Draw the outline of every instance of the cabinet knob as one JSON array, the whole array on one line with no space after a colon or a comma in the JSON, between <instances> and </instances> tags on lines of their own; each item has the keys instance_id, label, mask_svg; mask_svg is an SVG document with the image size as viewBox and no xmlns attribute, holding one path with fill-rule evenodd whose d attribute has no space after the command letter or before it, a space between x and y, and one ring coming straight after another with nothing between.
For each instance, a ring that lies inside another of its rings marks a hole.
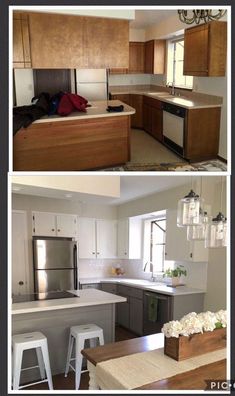
<instances>
[{"instance_id":1,"label":"cabinet knob","mask_svg":"<svg viewBox=\"0 0 235 396\"><path fill-rule=\"evenodd\" d=\"M126 251L124 254L127 255Z\"/></svg>"},{"instance_id":2,"label":"cabinet knob","mask_svg":"<svg viewBox=\"0 0 235 396\"><path fill-rule=\"evenodd\" d=\"M20 286L24 285L24 282L23 281L19 281L18 283Z\"/></svg>"},{"instance_id":3,"label":"cabinet knob","mask_svg":"<svg viewBox=\"0 0 235 396\"><path fill-rule=\"evenodd\" d=\"M60 232L60 229L56 230L59 232Z\"/></svg>"},{"instance_id":4,"label":"cabinet knob","mask_svg":"<svg viewBox=\"0 0 235 396\"><path fill-rule=\"evenodd\" d=\"M55 229L53 228L50 230L55 231Z\"/></svg>"},{"instance_id":5,"label":"cabinet knob","mask_svg":"<svg viewBox=\"0 0 235 396\"><path fill-rule=\"evenodd\" d=\"M167 253L165 251L165 256L167 256Z\"/></svg>"},{"instance_id":6,"label":"cabinet knob","mask_svg":"<svg viewBox=\"0 0 235 396\"><path fill-rule=\"evenodd\" d=\"M97 255L101 254L99 253L101 252L97 252Z\"/></svg>"},{"instance_id":7,"label":"cabinet knob","mask_svg":"<svg viewBox=\"0 0 235 396\"><path fill-rule=\"evenodd\" d=\"M93 256L95 253L96 252L92 252Z\"/></svg>"},{"instance_id":8,"label":"cabinet knob","mask_svg":"<svg viewBox=\"0 0 235 396\"><path fill-rule=\"evenodd\" d=\"M190 258L194 257L193 256L192 252L191 254L190 252Z\"/></svg>"}]
</instances>

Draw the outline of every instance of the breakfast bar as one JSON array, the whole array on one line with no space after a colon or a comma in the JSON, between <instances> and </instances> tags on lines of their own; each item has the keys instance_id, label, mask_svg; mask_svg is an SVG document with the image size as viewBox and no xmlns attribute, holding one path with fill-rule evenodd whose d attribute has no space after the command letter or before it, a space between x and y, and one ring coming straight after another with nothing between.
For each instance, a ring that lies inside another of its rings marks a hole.
<instances>
[{"instance_id":1,"label":"breakfast bar","mask_svg":"<svg viewBox=\"0 0 235 396\"><path fill-rule=\"evenodd\" d=\"M49 116L45 116L40 119L35 121L27 128L21 128L14 137L13 144L13 167L15 171L63 171L92 170L122 164L130 160L130 116L135 113L135 109L117 100L112 100L108 101L95 101L88 107L86 112L72 112L69 116L63 117L57 115ZM109 112L106 110L108 106L118 106L123 105L124 109L120 112Z\"/></svg>"},{"instance_id":2,"label":"breakfast bar","mask_svg":"<svg viewBox=\"0 0 235 396\"><path fill-rule=\"evenodd\" d=\"M99 326L103 329L104 339L105 343L114 342L115 332L115 304L127 301L124 297L118 296L98 290L91 289L87 290L71 290L72 294L77 294L77 297L17 303L12 303L12 335L38 331L42 332L47 337L51 368L53 374L63 373L65 368L70 327L76 325L93 323ZM25 382L37 379L38 371L34 369L26 372L22 372L22 380ZM35 363L35 357L32 351L27 351L26 365L31 366Z\"/></svg>"}]
</instances>

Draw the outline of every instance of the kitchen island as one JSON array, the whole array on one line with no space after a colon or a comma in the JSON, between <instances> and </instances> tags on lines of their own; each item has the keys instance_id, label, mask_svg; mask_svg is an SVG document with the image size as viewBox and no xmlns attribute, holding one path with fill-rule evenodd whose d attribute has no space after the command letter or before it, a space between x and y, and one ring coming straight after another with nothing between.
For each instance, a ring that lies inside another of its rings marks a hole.
<instances>
[{"instance_id":1,"label":"kitchen island","mask_svg":"<svg viewBox=\"0 0 235 396\"><path fill-rule=\"evenodd\" d=\"M13 141L13 169L17 171L62 171L93 170L123 164L130 160L130 116L135 113L135 109L117 100L111 100L109 101L95 101L87 109L86 113L82 112L73 112L69 116L63 117L57 115L45 116L40 119L35 121L27 129L21 128L15 135ZM121 112L107 112L107 105L116 106L123 105L125 109Z\"/></svg>"},{"instance_id":2,"label":"kitchen island","mask_svg":"<svg viewBox=\"0 0 235 396\"><path fill-rule=\"evenodd\" d=\"M127 301L123 297L97 290L71 290L71 292L79 296L63 299L36 301L12 304L12 335L36 331L40 331L48 338L48 344L52 374L63 373L65 368L70 327L76 325L93 323L99 325L103 330L105 343L109 343L114 341L115 333L115 304ZM29 381L38 379L38 370L36 369L23 372L22 381ZM32 351L26 352L26 365L30 366L35 365L35 357Z\"/></svg>"}]
</instances>

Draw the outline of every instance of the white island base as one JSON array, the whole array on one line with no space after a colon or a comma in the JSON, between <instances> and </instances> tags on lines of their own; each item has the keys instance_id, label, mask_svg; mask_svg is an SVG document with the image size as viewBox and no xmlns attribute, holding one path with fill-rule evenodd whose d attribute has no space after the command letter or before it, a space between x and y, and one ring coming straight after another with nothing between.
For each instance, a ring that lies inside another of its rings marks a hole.
<instances>
[{"instance_id":1,"label":"white island base","mask_svg":"<svg viewBox=\"0 0 235 396\"><path fill-rule=\"evenodd\" d=\"M115 303L122 302L126 302L125 298L101 291L92 289L86 290L79 290L80 298L72 298L55 300L37 301L25 303L17 303L12 305L12 335L17 334L36 331L41 331L47 338L52 375L64 373L66 362L69 337L69 330L71 326L85 324L93 323L99 326L103 329L105 343L115 342ZM39 369L35 369L22 372L21 379L21 383L32 381L39 379ZM35 352L28 350L24 354L23 366L25 367L37 365Z\"/></svg>"}]
</instances>

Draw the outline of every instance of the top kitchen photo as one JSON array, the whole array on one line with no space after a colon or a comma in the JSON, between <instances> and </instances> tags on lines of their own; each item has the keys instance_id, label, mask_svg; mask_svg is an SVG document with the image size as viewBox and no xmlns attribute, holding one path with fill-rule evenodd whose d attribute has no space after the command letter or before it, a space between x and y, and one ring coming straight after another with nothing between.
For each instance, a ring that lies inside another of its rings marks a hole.
<instances>
[{"instance_id":1,"label":"top kitchen photo","mask_svg":"<svg viewBox=\"0 0 235 396\"><path fill-rule=\"evenodd\" d=\"M10 6L9 10L10 66L13 72L10 76L10 97L12 101L13 131L9 131L10 160L9 171L64 171L159 172L163 171L216 172L230 172L230 91L230 61L231 43L230 8L201 10L151 7L134 9L134 7L81 8L68 6L64 8L31 6L17 7Z\"/></svg>"}]
</instances>

